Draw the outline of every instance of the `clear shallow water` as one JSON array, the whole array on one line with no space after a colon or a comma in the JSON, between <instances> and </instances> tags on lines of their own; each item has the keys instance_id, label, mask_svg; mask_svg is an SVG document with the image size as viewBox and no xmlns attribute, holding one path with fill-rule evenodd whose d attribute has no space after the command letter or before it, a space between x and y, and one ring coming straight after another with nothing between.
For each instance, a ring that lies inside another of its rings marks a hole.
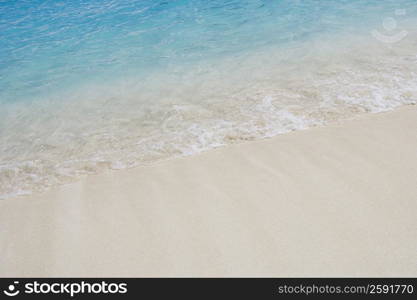
<instances>
[{"instance_id":1,"label":"clear shallow water","mask_svg":"<svg viewBox=\"0 0 417 300\"><path fill-rule=\"evenodd\" d=\"M351 117L361 113L389 110L401 105L415 103L417 96L417 2L408 0L385 1L379 0L318 0L174 1L143 0L139 1L33 1L0 1L0 198L27 193L72 180L83 174L95 173L110 168L124 168L182 155L188 155L219 146L241 141L257 139Z\"/></svg>"}]
</instances>

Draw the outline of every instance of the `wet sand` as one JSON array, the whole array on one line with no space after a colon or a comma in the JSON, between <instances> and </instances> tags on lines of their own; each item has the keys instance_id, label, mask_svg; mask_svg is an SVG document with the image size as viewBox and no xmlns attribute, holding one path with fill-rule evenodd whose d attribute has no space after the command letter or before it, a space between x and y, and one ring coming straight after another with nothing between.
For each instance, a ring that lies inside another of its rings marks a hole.
<instances>
[{"instance_id":1,"label":"wet sand","mask_svg":"<svg viewBox=\"0 0 417 300\"><path fill-rule=\"evenodd\" d=\"M271 139L229 146L194 156L162 162L155 165L85 177L77 182L56 188L44 193L0 201L0 276L96 276L101 277L126 276L417 276L417 107L411 106L392 112L365 116L338 124L282 135Z\"/></svg>"}]
</instances>

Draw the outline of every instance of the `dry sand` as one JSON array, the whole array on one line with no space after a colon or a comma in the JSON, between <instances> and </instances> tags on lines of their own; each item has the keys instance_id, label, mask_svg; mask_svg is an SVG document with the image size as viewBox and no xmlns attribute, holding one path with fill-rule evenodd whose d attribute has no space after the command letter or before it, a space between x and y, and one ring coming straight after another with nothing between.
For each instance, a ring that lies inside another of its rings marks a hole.
<instances>
[{"instance_id":1,"label":"dry sand","mask_svg":"<svg viewBox=\"0 0 417 300\"><path fill-rule=\"evenodd\" d=\"M0 276L322 276L417 276L417 107L405 107L394 112L366 116L340 124L282 135L272 139L231 146L190 157L163 162L156 165L86 177L78 182L51 190L43 194L0 201Z\"/></svg>"}]
</instances>

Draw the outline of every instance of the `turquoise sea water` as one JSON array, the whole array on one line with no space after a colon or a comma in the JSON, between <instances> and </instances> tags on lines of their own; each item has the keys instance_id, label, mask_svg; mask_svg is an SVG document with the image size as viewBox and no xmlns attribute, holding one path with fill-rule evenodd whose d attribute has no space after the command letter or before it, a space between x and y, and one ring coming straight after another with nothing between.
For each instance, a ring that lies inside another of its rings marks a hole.
<instances>
[{"instance_id":1,"label":"turquoise sea water","mask_svg":"<svg viewBox=\"0 0 417 300\"><path fill-rule=\"evenodd\" d=\"M72 180L83 174L95 173L110 168L126 168L176 156L187 155L231 143L267 137L351 117L359 113L384 111L406 104L415 103L417 96L417 46L416 42L417 2L409 0L161 0L22 1L0 1L0 198L31 192Z\"/></svg>"}]
</instances>

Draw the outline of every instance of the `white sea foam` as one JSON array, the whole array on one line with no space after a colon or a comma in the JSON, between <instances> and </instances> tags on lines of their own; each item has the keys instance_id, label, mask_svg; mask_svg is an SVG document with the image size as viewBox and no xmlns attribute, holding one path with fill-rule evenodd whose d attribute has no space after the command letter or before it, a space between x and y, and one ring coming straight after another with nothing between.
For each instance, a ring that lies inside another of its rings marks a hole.
<instances>
[{"instance_id":1,"label":"white sea foam","mask_svg":"<svg viewBox=\"0 0 417 300\"><path fill-rule=\"evenodd\" d=\"M88 86L75 91L30 103L13 103L0 113L0 197L4 198L44 190L49 187L76 179L81 175L97 173L107 169L121 169L150 163L163 159L194 154L213 148L239 142L269 137L295 130L300 130L352 117L360 113L387 111L402 105L417 103L417 45L411 36L394 45L388 45L369 37L344 37L319 38L319 43L311 41L293 48L266 48L247 54L169 69L154 74L145 81L135 79L115 80L107 86Z\"/></svg>"}]
</instances>

